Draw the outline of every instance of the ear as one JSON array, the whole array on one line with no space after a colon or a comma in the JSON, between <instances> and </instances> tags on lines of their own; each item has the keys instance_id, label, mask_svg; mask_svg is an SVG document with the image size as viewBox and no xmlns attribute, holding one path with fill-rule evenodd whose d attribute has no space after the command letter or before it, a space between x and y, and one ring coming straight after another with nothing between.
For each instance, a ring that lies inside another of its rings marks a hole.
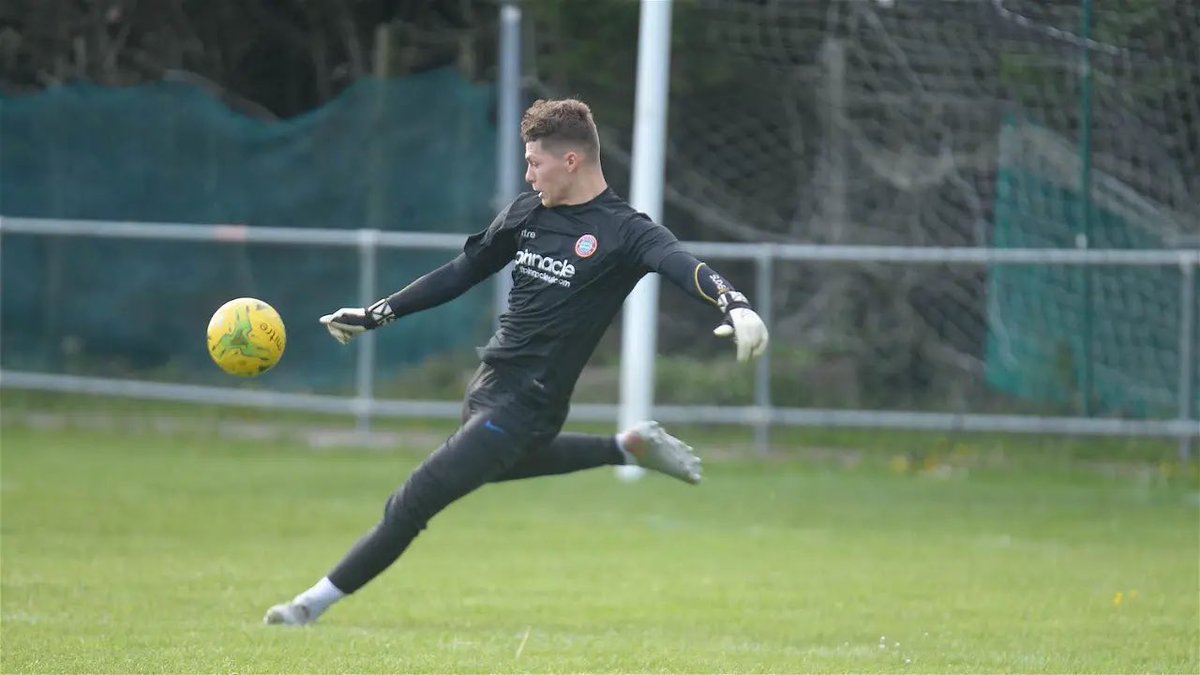
<instances>
[{"instance_id":1,"label":"ear","mask_svg":"<svg viewBox=\"0 0 1200 675\"><path fill-rule=\"evenodd\" d=\"M572 172L578 169L582 163L582 159L576 151L568 151L563 158L568 172Z\"/></svg>"}]
</instances>

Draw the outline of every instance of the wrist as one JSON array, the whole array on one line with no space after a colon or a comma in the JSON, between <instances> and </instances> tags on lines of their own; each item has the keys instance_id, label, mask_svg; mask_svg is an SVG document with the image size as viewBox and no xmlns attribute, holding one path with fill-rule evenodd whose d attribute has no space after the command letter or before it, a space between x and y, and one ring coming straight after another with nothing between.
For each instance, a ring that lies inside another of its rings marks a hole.
<instances>
[{"instance_id":1,"label":"wrist","mask_svg":"<svg viewBox=\"0 0 1200 675\"><path fill-rule=\"evenodd\" d=\"M365 309L366 329L373 329L390 323L397 318L387 298L382 298Z\"/></svg>"},{"instance_id":2,"label":"wrist","mask_svg":"<svg viewBox=\"0 0 1200 675\"><path fill-rule=\"evenodd\" d=\"M720 294L717 300L717 306L724 314L728 315L732 310L741 308L746 309L752 309L752 307L744 294L740 292L731 290Z\"/></svg>"}]
</instances>

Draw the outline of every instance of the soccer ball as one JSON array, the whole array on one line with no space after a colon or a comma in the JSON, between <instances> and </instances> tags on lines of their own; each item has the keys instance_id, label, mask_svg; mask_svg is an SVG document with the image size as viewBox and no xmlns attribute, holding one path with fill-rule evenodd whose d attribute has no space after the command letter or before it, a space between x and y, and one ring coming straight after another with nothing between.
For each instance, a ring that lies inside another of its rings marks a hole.
<instances>
[{"instance_id":1,"label":"soccer ball","mask_svg":"<svg viewBox=\"0 0 1200 675\"><path fill-rule=\"evenodd\" d=\"M228 374L244 377L258 376L274 367L282 357L286 344L286 334L283 322L277 311L267 303L254 298L244 297L228 301L217 310L210 320L207 330L207 343L209 353L216 365Z\"/></svg>"}]
</instances>

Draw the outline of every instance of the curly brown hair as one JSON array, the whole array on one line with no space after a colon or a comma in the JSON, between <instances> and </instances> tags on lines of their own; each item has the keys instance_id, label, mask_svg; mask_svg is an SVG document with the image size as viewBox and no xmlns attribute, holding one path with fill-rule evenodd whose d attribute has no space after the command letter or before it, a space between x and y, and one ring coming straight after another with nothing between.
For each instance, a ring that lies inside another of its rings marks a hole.
<instances>
[{"instance_id":1,"label":"curly brown hair","mask_svg":"<svg viewBox=\"0 0 1200 675\"><path fill-rule=\"evenodd\" d=\"M584 103L576 99L563 99L559 100L536 100L524 114L521 123L521 134L524 142L542 141L543 145L558 147L567 146L581 151L590 159L599 159L599 142L597 129L590 108Z\"/></svg>"}]
</instances>

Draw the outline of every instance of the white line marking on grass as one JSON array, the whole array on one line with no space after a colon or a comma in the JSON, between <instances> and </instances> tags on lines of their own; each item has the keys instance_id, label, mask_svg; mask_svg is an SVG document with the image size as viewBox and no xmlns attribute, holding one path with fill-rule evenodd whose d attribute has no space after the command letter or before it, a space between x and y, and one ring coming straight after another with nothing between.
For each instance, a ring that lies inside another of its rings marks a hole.
<instances>
[{"instance_id":1,"label":"white line marking on grass","mask_svg":"<svg viewBox=\"0 0 1200 675\"><path fill-rule=\"evenodd\" d=\"M514 658L520 658L522 654L529 637L531 630L531 625L526 630L522 639L516 651Z\"/></svg>"}]
</instances>

